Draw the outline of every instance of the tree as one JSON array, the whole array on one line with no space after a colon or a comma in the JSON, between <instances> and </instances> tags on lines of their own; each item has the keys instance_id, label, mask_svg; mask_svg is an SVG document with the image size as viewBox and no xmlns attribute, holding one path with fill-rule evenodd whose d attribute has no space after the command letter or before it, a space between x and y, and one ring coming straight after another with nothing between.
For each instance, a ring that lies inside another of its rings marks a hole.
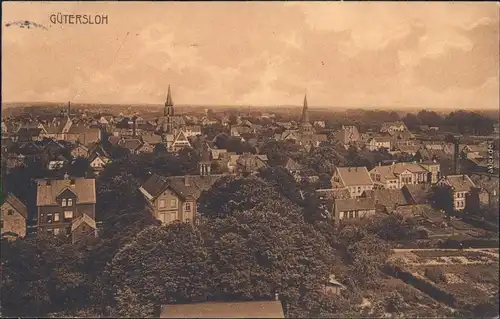
<instances>
[{"instance_id":1,"label":"tree","mask_svg":"<svg viewBox=\"0 0 500 319\"><path fill-rule=\"evenodd\" d=\"M234 213L228 217L208 219L203 229L214 267L213 279L218 283L212 298L221 300L249 300L268 299L279 293L288 305L292 316L303 311L310 315L317 300L314 300L315 293L321 290L327 280L332 259L329 246L323 236L311 226L305 223L298 208L285 202L264 202L251 209Z\"/></svg>"},{"instance_id":2,"label":"tree","mask_svg":"<svg viewBox=\"0 0 500 319\"><path fill-rule=\"evenodd\" d=\"M85 177L88 175L87 174L91 173L90 163L88 159L82 157L78 157L70 164L69 169L69 174L70 176L81 177Z\"/></svg>"},{"instance_id":3,"label":"tree","mask_svg":"<svg viewBox=\"0 0 500 319\"><path fill-rule=\"evenodd\" d=\"M431 127L438 127L442 125L443 119L440 115L433 111L423 110L422 110L418 112L416 116L421 124L423 125L427 125Z\"/></svg>"},{"instance_id":4,"label":"tree","mask_svg":"<svg viewBox=\"0 0 500 319\"><path fill-rule=\"evenodd\" d=\"M417 116L417 115L410 113L408 113L403 119L403 121L408 128L410 130L414 130L418 128L418 126L422 124L420 120Z\"/></svg>"},{"instance_id":5,"label":"tree","mask_svg":"<svg viewBox=\"0 0 500 319\"><path fill-rule=\"evenodd\" d=\"M332 146L322 146L324 147L315 148L311 154L306 158L307 166L313 170L318 173L333 174L335 167L340 166L345 166L347 159L336 151Z\"/></svg>"},{"instance_id":6,"label":"tree","mask_svg":"<svg viewBox=\"0 0 500 319\"><path fill-rule=\"evenodd\" d=\"M430 198L432 203L435 208L443 210L448 216L452 215L454 211L453 190L450 186L446 185L439 185L435 186L431 189Z\"/></svg>"},{"instance_id":7,"label":"tree","mask_svg":"<svg viewBox=\"0 0 500 319\"><path fill-rule=\"evenodd\" d=\"M208 218L225 217L233 215L235 212L248 210L253 208L260 203L265 202L281 200L282 198L278 192L263 180L255 177L241 178L225 177L218 180L209 190L202 193L199 199L199 211L203 218Z\"/></svg>"},{"instance_id":8,"label":"tree","mask_svg":"<svg viewBox=\"0 0 500 319\"><path fill-rule=\"evenodd\" d=\"M380 268L384 265L391 253L391 251L387 243L372 235L365 235L363 239L348 246L347 247L347 254L346 258L350 265L350 272L360 286L371 287L378 284L377 280L380 276Z\"/></svg>"},{"instance_id":9,"label":"tree","mask_svg":"<svg viewBox=\"0 0 500 319\"><path fill-rule=\"evenodd\" d=\"M150 227L140 232L132 242L124 247L116 254L111 263L111 277L117 293L116 315L120 316L151 317L161 304L174 303L184 303L204 300L207 291L212 290L213 286L210 282L208 255L200 235L190 224L176 222L167 226L155 227Z\"/></svg>"},{"instance_id":10,"label":"tree","mask_svg":"<svg viewBox=\"0 0 500 319\"><path fill-rule=\"evenodd\" d=\"M300 145L294 143L289 141L279 141L271 140L262 145L261 153L266 155L268 158L268 162L270 166L284 165L285 161L289 158L300 162L303 155L301 150Z\"/></svg>"}]
</instances>

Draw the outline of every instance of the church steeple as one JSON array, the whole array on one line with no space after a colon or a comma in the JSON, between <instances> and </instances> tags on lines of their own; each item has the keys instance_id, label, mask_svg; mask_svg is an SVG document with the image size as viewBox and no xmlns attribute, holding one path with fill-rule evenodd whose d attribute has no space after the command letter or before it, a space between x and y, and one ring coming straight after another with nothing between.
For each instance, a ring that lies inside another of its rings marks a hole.
<instances>
[{"instance_id":1,"label":"church steeple","mask_svg":"<svg viewBox=\"0 0 500 319\"><path fill-rule=\"evenodd\" d=\"M308 105L307 100L307 95L305 95L304 98L302 114L301 120L301 124L304 124L309 123Z\"/></svg>"},{"instance_id":2,"label":"church steeple","mask_svg":"<svg viewBox=\"0 0 500 319\"><path fill-rule=\"evenodd\" d=\"M302 134L309 134L313 133L313 129L312 126L309 121L308 106L307 100L307 96L305 94L304 98L304 102L303 107L301 120L299 126L299 132Z\"/></svg>"},{"instance_id":3,"label":"church steeple","mask_svg":"<svg viewBox=\"0 0 500 319\"><path fill-rule=\"evenodd\" d=\"M169 84L167 98L165 104L164 112L164 116L174 116L174 112L173 101L171 95L171 89Z\"/></svg>"}]
</instances>

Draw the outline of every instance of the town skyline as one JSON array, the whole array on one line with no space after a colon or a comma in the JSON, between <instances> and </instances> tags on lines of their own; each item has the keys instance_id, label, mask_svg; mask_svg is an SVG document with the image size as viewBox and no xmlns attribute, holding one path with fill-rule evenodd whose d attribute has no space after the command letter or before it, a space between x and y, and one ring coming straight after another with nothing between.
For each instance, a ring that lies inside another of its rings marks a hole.
<instances>
[{"instance_id":1,"label":"town skyline","mask_svg":"<svg viewBox=\"0 0 500 319\"><path fill-rule=\"evenodd\" d=\"M498 109L499 102L498 49L498 9L495 3L363 3L362 14L358 3L290 3L104 3L49 3L3 3L4 14L2 50L3 56L2 101L9 103L31 103L35 102L89 104L129 104L160 105L165 102L168 84L172 85L175 105L206 105L267 107L274 106L299 107L305 93L312 108L391 108L404 110L420 108L453 109ZM108 15L109 23L105 25L50 25L50 15L58 12L71 14L86 13ZM7 27L5 22L28 20L48 27L31 29Z\"/></svg>"}]
</instances>

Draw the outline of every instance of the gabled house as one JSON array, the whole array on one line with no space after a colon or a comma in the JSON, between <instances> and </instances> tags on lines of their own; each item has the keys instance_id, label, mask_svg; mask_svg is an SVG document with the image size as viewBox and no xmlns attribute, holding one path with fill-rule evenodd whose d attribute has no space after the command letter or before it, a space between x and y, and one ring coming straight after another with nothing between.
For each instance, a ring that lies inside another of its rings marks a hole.
<instances>
[{"instance_id":1,"label":"gabled house","mask_svg":"<svg viewBox=\"0 0 500 319\"><path fill-rule=\"evenodd\" d=\"M366 143L367 148L371 151L373 151L385 148L385 149L390 150L392 149L392 141L393 141L392 137L386 136L376 136L374 137L369 139L367 145Z\"/></svg>"},{"instance_id":2,"label":"gabled house","mask_svg":"<svg viewBox=\"0 0 500 319\"><path fill-rule=\"evenodd\" d=\"M364 191L373 189L374 183L366 167L336 167L331 179L331 183L333 188L348 188L353 198L360 197Z\"/></svg>"},{"instance_id":3,"label":"gabled house","mask_svg":"<svg viewBox=\"0 0 500 319\"><path fill-rule=\"evenodd\" d=\"M98 128L91 128L86 126L82 123L81 123L71 125L70 129L66 135L66 140L73 142L73 143L78 142L84 145L88 145L94 143L98 143L101 139L101 130Z\"/></svg>"},{"instance_id":4,"label":"gabled house","mask_svg":"<svg viewBox=\"0 0 500 319\"><path fill-rule=\"evenodd\" d=\"M85 158L87 158L89 154L89 149L85 146L81 144L78 144L72 149L71 154L74 158L80 157Z\"/></svg>"},{"instance_id":5,"label":"gabled house","mask_svg":"<svg viewBox=\"0 0 500 319\"><path fill-rule=\"evenodd\" d=\"M97 228L95 220L86 214L84 214L79 217L75 219L71 226L71 231L72 243L75 243L85 238L90 237L97 237Z\"/></svg>"},{"instance_id":6,"label":"gabled house","mask_svg":"<svg viewBox=\"0 0 500 319\"><path fill-rule=\"evenodd\" d=\"M446 185L451 187L453 192L454 209L458 211L463 211L466 205L467 197L470 195L471 189L476 187L470 178L466 175L448 175L450 176L445 176L440 179L436 184L442 186Z\"/></svg>"},{"instance_id":7,"label":"gabled house","mask_svg":"<svg viewBox=\"0 0 500 319\"><path fill-rule=\"evenodd\" d=\"M376 211L375 199L370 197L360 197L356 198L339 200L333 200L334 223L337 223L344 220L359 219L364 217L368 217L374 215Z\"/></svg>"},{"instance_id":8,"label":"gabled house","mask_svg":"<svg viewBox=\"0 0 500 319\"><path fill-rule=\"evenodd\" d=\"M93 153L89 158L90 167L92 168L94 172L99 172L103 170L105 166L106 165L110 162L109 158L105 156L98 153Z\"/></svg>"},{"instance_id":9,"label":"gabled house","mask_svg":"<svg viewBox=\"0 0 500 319\"><path fill-rule=\"evenodd\" d=\"M411 163L394 163L391 165L387 165L383 166L379 164L370 171L370 176L374 183L376 188L396 189L400 189L403 185L410 184L428 183L431 179L430 172L418 163L415 162Z\"/></svg>"},{"instance_id":10,"label":"gabled house","mask_svg":"<svg viewBox=\"0 0 500 319\"><path fill-rule=\"evenodd\" d=\"M136 152L141 153L153 153L154 151L154 146L151 145L146 142L143 142L136 150Z\"/></svg>"},{"instance_id":11,"label":"gabled house","mask_svg":"<svg viewBox=\"0 0 500 319\"><path fill-rule=\"evenodd\" d=\"M126 149L130 151L131 154L137 154L139 153L138 149L141 147L142 143L138 138L131 138L127 139L122 139L118 142L118 146L119 146Z\"/></svg>"},{"instance_id":12,"label":"gabled house","mask_svg":"<svg viewBox=\"0 0 500 319\"><path fill-rule=\"evenodd\" d=\"M227 150L218 148L214 141L210 141L205 142L207 143L208 149L211 154L211 158L215 160L219 160L221 158L222 154L227 153Z\"/></svg>"},{"instance_id":13,"label":"gabled house","mask_svg":"<svg viewBox=\"0 0 500 319\"><path fill-rule=\"evenodd\" d=\"M27 208L17 197L12 194L8 194L1 206L0 232L3 239L4 238L11 239L22 238L26 236L26 227L28 215Z\"/></svg>"},{"instance_id":14,"label":"gabled house","mask_svg":"<svg viewBox=\"0 0 500 319\"><path fill-rule=\"evenodd\" d=\"M297 179L295 180L300 180L300 174L303 169L303 167L298 163L292 159L291 158L287 158L283 164L282 166L291 174Z\"/></svg>"},{"instance_id":15,"label":"gabled house","mask_svg":"<svg viewBox=\"0 0 500 319\"><path fill-rule=\"evenodd\" d=\"M174 134L166 134L165 136L165 140L167 149L171 152L177 152L182 149L187 147L191 147L191 145L187 137L181 129L178 133Z\"/></svg>"},{"instance_id":16,"label":"gabled house","mask_svg":"<svg viewBox=\"0 0 500 319\"><path fill-rule=\"evenodd\" d=\"M499 190L500 184L498 175L494 176L482 174L474 174L470 176L472 181L477 187L481 189L481 191L479 195L480 199L480 204L492 208L499 208Z\"/></svg>"},{"instance_id":17,"label":"gabled house","mask_svg":"<svg viewBox=\"0 0 500 319\"><path fill-rule=\"evenodd\" d=\"M405 124L401 121L396 121L392 122L387 122L383 123L380 129L380 132L388 133L391 134L396 132L400 132L409 131Z\"/></svg>"},{"instance_id":18,"label":"gabled house","mask_svg":"<svg viewBox=\"0 0 500 319\"><path fill-rule=\"evenodd\" d=\"M81 178L71 179L66 175L64 180L38 180L37 185L37 195L36 199L37 213L37 228L39 233L43 232L55 235L61 234L72 235L72 224L85 214L90 218L95 219L96 190L94 179L85 179Z\"/></svg>"},{"instance_id":19,"label":"gabled house","mask_svg":"<svg viewBox=\"0 0 500 319\"><path fill-rule=\"evenodd\" d=\"M199 164L199 169L200 175L193 175L164 177L154 174L139 188L140 192L144 195L155 217L163 223L161 224L167 224L177 220L193 224L197 224L199 220L197 212L197 201L203 191L208 189L223 175L212 175L210 165L211 165L207 149L204 147Z\"/></svg>"},{"instance_id":20,"label":"gabled house","mask_svg":"<svg viewBox=\"0 0 500 319\"><path fill-rule=\"evenodd\" d=\"M335 133L335 138L339 141L344 145L348 145L357 141L361 140L361 136L356 126L345 126L343 125L341 129Z\"/></svg>"}]
</instances>

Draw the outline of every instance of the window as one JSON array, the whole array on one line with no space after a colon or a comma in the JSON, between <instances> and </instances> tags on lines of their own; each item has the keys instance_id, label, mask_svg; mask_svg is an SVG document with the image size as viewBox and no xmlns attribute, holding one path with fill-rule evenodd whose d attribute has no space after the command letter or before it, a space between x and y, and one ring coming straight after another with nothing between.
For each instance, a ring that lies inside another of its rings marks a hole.
<instances>
[{"instance_id":1,"label":"window","mask_svg":"<svg viewBox=\"0 0 500 319\"><path fill-rule=\"evenodd\" d=\"M48 214L47 215L47 223L52 223L53 219L53 217L51 213L50 213Z\"/></svg>"},{"instance_id":2,"label":"window","mask_svg":"<svg viewBox=\"0 0 500 319\"><path fill-rule=\"evenodd\" d=\"M85 232L86 230L86 226L84 225L83 224L81 228L82 232Z\"/></svg>"},{"instance_id":3,"label":"window","mask_svg":"<svg viewBox=\"0 0 500 319\"><path fill-rule=\"evenodd\" d=\"M53 234L53 229L48 228L47 230L46 228L47 233L51 235Z\"/></svg>"},{"instance_id":4,"label":"window","mask_svg":"<svg viewBox=\"0 0 500 319\"><path fill-rule=\"evenodd\" d=\"M60 229L59 228L55 228L54 231L54 235L58 235L60 231Z\"/></svg>"},{"instance_id":5,"label":"window","mask_svg":"<svg viewBox=\"0 0 500 319\"><path fill-rule=\"evenodd\" d=\"M177 200L175 199L171 199L170 202L170 207L172 208L176 208L177 206Z\"/></svg>"},{"instance_id":6,"label":"window","mask_svg":"<svg viewBox=\"0 0 500 319\"><path fill-rule=\"evenodd\" d=\"M67 206L66 199L62 199L62 207L66 207Z\"/></svg>"},{"instance_id":7,"label":"window","mask_svg":"<svg viewBox=\"0 0 500 319\"><path fill-rule=\"evenodd\" d=\"M11 209L8 210L8 215L13 215L14 211Z\"/></svg>"},{"instance_id":8,"label":"window","mask_svg":"<svg viewBox=\"0 0 500 319\"><path fill-rule=\"evenodd\" d=\"M361 192L361 187L358 186L357 189L358 192Z\"/></svg>"},{"instance_id":9,"label":"window","mask_svg":"<svg viewBox=\"0 0 500 319\"><path fill-rule=\"evenodd\" d=\"M64 218L67 219L72 219L73 217L73 212L71 211L65 211L64 214Z\"/></svg>"},{"instance_id":10,"label":"window","mask_svg":"<svg viewBox=\"0 0 500 319\"><path fill-rule=\"evenodd\" d=\"M159 208L165 208L165 200L159 200Z\"/></svg>"},{"instance_id":11,"label":"window","mask_svg":"<svg viewBox=\"0 0 500 319\"><path fill-rule=\"evenodd\" d=\"M54 221L57 222L59 221L59 216L60 218L59 213L55 213L54 216Z\"/></svg>"},{"instance_id":12,"label":"window","mask_svg":"<svg viewBox=\"0 0 500 319\"><path fill-rule=\"evenodd\" d=\"M3 221L4 220L0 221L0 228L3 228Z\"/></svg>"},{"instance_id":13,"label":"window","mask_svg":"<svg viewBox=\"0 0 500 319\"><path fill-rule=\"evenodd\" d=\"M185 203L185 209L183 209L187 212L191 212L191 203Z\"/></svg>"},{"instance_id":14,"label":"window","mask_svg":"<svg viewBox=\"0 0 500 319\"><path fill-rule=\"evenodd\" d=\"M191 223L191 219L190 218L186 218L185 221L185 223Z\"/></svg>"},{"instance_id":15,"label":"window","mask_svg":"<svg viewBox=\"0 0 500 319\"><path fill-rule=\"evenodd\" d=\"M72 206L73 205L72 200L73 199L67 199L67 206Z\"/></svg>"}]
</instances>

